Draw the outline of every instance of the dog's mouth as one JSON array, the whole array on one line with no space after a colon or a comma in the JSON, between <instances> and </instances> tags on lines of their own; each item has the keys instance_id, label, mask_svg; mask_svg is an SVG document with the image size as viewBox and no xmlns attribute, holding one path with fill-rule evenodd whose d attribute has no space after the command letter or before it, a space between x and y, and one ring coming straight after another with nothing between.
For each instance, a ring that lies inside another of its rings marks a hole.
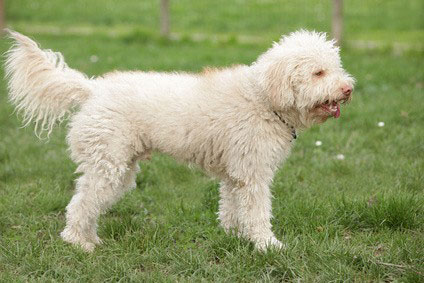
<instances>
[{"instance_id":1,"label":"dog's mouth","mask_svg":"<svg viewBox=\"0 0 424 283\"><path fill-rule=\"evenodd\" d=\"M318 105L318 107L325 111L328 115L332 116L335 118L339 118L341 114L340 105L346 103L348 99L339 99L341 100L331 101L327 100L322 104Z\"/></svg>"}]
</instances>

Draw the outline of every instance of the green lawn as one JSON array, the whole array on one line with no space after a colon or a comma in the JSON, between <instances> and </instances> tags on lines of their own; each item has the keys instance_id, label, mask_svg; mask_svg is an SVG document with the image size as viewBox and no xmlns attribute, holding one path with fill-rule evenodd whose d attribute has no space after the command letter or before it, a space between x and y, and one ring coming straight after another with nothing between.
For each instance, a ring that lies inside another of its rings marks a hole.
<instances>
[{"instance_id":1,"label":"green lawn","mask_svg":"<svg viewBox=\"0 0 424 283\"><path fill-rule=\"evenodd\" d=\"M171 0L172 30L178 32L190 33L194 32L209 33L221 33L257 35L268 36L272 38L286 32L301 28L317 29L323 31L329 31L331 24L331 1L309 0L298 0L294 1L282 0L239 0L235 1L219 0L210 1L202 0L195 1L189 0ZM118 1L114 0L75 0L71 1L59 0L14 0L7 2L6 7L12 21L21 26L38 24L58 26L102 26L113 27L118 25L131 26L135 25L150 29L158 29L159 8L158 1L148 0L141 1L133 0ZM345 29L349 39L381 40L386 41L410 41L422 44L424 39L422 31L424 27L423 15L424 9L424 2L419 0L400 1L396 0L345 0ZM393 32L397 32L398 36L394 36Z\"/></svg>"},{"instance_id":2,"label":"green lawn","mask_svg":"<svg viewBox=\"0 0 424 283\"><path fill-rule=\"evenodd\" d=\"M424 282L424 56L422 49L398 53L394 46L398 41L413 45L422 44L424 25L422 19L424 5L422 1L358 1L346 1L346 38L354 40L384 41L388 48L366 49L350 47L342 51L344 67L357 78L353 102L343 109L341 118L301 134L290 157L278 173L273 184L274 231L287 245L286 251L263 254L256 252L250 243L227 235L219 228L217 220L218 182L165 156L156 154L151 162L142 163L137 187L100 219L99 233L105 244L89 254L62 242L59 235L64 226L64 209L72 196L75 165L70 161L65 142L66 126L56 128L48 143L37 139L31 128L20 129L21 123L8 103L4 80L0 84L0 282L105 281L251 281L379 281ZM70 66L82 70L91 76L115 69L170 70L198 71L207 65L219 66L251 62L282 33L302 27L328 31L330 11L326 1L173 1L173 31L188 35L176 41L163 40L153 33L157 28L157 1L118 1L12 0L7 2L7 17L11 26L34 37L44 47L62 52ZM210 38L225 33L225 39L194 41L189 37L194 33L207 34ZM88 34L65 30L73 27L90 28ZM238 39L242 35L260 37L257 41L247 42ZM9 43L3 40L0 44L0 52L7 51ZM108 33L109 28L123 31L115 35ZM98 56L98 63L89 62L92 55ZM344 154L345 160L337 160L336 154ZM63 34L52 31L52 27L59 27ZM317 140L323 141L321 147L314 146ZM376 126L383 120L385 127Z\"/></svg>"}]
</instances>

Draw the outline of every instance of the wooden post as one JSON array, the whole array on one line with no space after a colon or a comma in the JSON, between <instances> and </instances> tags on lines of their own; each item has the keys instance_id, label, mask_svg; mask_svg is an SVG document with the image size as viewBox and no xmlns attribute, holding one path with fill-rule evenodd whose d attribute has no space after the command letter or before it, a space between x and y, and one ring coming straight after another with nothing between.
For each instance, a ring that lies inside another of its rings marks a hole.
<instances>
[{"instance_id":1,"label":"wooden post","mask_svg":"<svg viewBox=\"0 0 424 283\"><path fill-rule=\"evenodd\" d=\"M4 32L5 27L6 29L5 13L4 8L5 8L4 4L4 0L0 0L0 34L3 34Z\"/></svg>"},{"instance_id":2,"label":"wooden post","mask_svg":"<svg viewBox=\"0 0 424 283\"><path fill-rule=\"evenodd\" d=\"M343 24L343 0L333 0L332 15L332 37L336 40L336 44L340 46L341 46L342 42Z\"/></svg>"},{"instance_id":3,"label":"wooden post","mask_svg":"<svg viewBox=\"0 0 424 283\"><path fill-rule=\"evenodd\" d=\"M161 0L160 9L160 15L161 29L160 31L162 36L167 38L169 37L170 29L170 25L169 0Z\"/></svg>"}]
</instances>

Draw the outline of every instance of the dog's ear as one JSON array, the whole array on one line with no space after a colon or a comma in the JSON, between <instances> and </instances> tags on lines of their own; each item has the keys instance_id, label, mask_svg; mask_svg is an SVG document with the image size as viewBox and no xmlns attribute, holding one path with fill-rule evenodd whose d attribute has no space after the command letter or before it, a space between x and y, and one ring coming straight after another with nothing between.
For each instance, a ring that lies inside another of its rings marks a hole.
<instances>
[{"instance_id":1,"label":"dog's ear","mask_svg":"<svg viewBox=\"0 0 424 283\"><path fill-rule=\"evenodd\" d=\"M293 52L292 48L283 47L281 42L277 43L275 42L272 47L260 56L254 64L256 78L257 78L262 89L270 102L272 108L279 110L290 108L294 106L296 101L295 92L295 81L298 80L296 73L300 63L296 58L293 58Z\"/></svg>"},{"instance_id":2,"label":"dog's ear","mask_svg":"<svg viewBox=\"0 0 424 283\"><path fill-rule=\"evenodd\" d=\"M262 78L262 82L271 104L274 109L279 110L292 107L295 103L295 97L294 93L293 84L292 71L289 70L289 66L283 61L278 61L270 64L265 70Z\"/></svg>"}]
</instances>

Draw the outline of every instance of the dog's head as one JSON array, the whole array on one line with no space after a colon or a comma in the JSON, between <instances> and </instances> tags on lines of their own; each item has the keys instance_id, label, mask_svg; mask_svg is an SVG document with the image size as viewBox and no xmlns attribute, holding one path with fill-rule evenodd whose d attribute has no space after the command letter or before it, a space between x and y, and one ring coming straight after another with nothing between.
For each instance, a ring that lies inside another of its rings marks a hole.
<instances>
[{"instance_id":1,"label":"dog's head","mask_svg":"<svg viewBox=\"0 0 424 283\"><path fill-rule=\"evenodd\" d=\"M256 70L257 79L263 91L267 96L272 108L276 111L295 110L302 116L306 125L324 122L330 115L336 118L340 117L340 104L350 101L353 88L354 80L342 67L338 48L333 41L328 41L324 33L311 32L302 30L283 37L266 52L260 56L253 66Z\"/></svg>"}]
</instances>

